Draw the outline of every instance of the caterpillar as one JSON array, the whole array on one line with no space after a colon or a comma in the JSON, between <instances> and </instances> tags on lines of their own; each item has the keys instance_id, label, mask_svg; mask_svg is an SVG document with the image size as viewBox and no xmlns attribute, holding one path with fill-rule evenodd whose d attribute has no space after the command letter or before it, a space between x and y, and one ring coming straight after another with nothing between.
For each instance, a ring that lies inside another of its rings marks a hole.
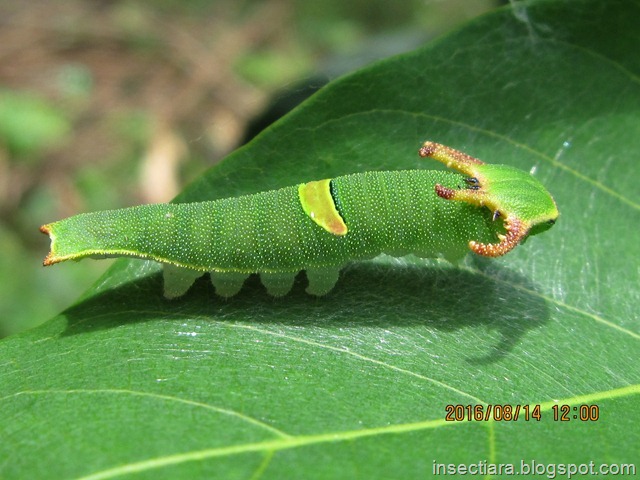
<instances>
[{"instance_id":1,"label":"caterpillar","mask_svg":"<svg viewBox=\"0 0 640 480\"><path fill-rule=\"evenodd\" d=\"M456 263L470 250L479 255L493 257L504 255L528 237L545 231L554 224L559 214L555 201L539 181L530 174L509 166L488 164L447 146L428 141L420 148L419 155L441 162L458 172L430 170L373 171L320 180L245 196L196 203L144 205L121 209L81 214L39 227L51 239L50 251L43 262L45 266L68 260L123 256L151 259L163 263L164 294L168 299L183 296L197 278L208 271L217 294L227 298L238 293L249 274L258 273L269 294L281 297L289 292L299 271L306 270L308 294L323 296L335 286L341 268L348 262L372 258L382 253L400 257L412 253L420 257L441 257Z\"/></svg>"}]
</instances>

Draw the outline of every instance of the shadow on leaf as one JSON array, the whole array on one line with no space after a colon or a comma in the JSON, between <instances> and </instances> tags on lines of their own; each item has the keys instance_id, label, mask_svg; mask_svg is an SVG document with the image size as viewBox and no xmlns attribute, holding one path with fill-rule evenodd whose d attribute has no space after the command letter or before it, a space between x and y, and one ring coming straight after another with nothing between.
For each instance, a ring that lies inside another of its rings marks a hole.
<instances>
[{"instance_id":1,"label":"shadow on leaf","mask_svg":"<svg viewBox=\"0 0 640 480\"><path fill-rule=\"evenodd\" d=\"M475 271L450 267L405 264L392 266L365 262L351 265L344 270L335 289L325 297L314 297L305 293L306 279L302 273L297 278L292 292L285 297L275 298L268 295L255 275L251 277L237 296L227 299L216 296L207 276L200 278L185 296L177 300L167 300L162 297L162 277L156 270L151 274L89 296L63 313L69 320L64 335L72 335L144 322L181 322L193 318L255 325L308 326L316 328L339 329L417 327L450 332L478 327L498 331L500 340L483 356L470 359L470 363L487 363L496 361L508 354L529 329L538 328L549 319L549 310L544 300L531 292L537 290L529 280L498 265L491 267L491 276ZM483 264L475 264L482 271Z\"/></svg>"}]
</instances>

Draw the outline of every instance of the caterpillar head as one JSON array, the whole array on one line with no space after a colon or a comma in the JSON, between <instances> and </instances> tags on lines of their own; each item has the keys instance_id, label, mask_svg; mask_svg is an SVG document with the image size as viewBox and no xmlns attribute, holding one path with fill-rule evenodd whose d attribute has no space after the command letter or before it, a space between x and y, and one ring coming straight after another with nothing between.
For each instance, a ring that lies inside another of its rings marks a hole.
<instances>
[{"instance_id":1,"label":"caterpillar head","mask_svg":"<svg viewBox=\"0 0 640 480\"><path fill-rule=\"evenodd\" d=\"M476 158L440 144L427 141L418 152L423 157L429 157L441 162L449 167L469 176L466 189L452 189L436 184L435 190L438 196L448 200L462 201L481 207L488 207L494 214L494 218L502 217L506 234L499 236L499 243L480 243L473 240L469 242L470 249L480 255L494 257L506 254L529 236L540 233L550 228L557 220L559 213L554 199L541 183L529 173L509 166L486 164Z\"/></svg>"}]
</instances>

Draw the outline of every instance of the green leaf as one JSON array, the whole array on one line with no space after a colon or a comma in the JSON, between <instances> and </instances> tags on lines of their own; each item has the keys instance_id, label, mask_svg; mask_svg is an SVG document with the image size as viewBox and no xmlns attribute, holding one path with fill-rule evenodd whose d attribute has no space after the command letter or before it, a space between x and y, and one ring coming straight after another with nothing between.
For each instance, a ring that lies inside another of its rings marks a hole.
<instances>
[{"instance_id":1,"label":"green leaf","mask_svg":"<svg viewBox=\"0 0 640 480\"><path fill-rule=\"evenodd\" d=\"M533 169L557 200L562 215L554 228L494 262L471 258L461 267L388 258L347 267L333 293L319 299L304 294L304 275L298 278L292 294L279 300L268 296L255 278L232 300L217 298L205 277L180 301L163 300L158 266L141 261L120 261L74 306L41 327L0 342L0 478L419 478L433 476L434 463L519 464L588 464L638 462L640 371L639 268L640 185L635 172L640 144L640 44L637 32L638 2L585 0L569 2L521 2L471 22L463 29L411 53L394 57L335 82L211 171L180 196L180 201L220 198L352 172L378 169L435 168L416 156L421 141L430 139L456 147L487 161ZM540 405L541 421L526 420L521 407L518 421L445 421L447 405ZM598 421L573 420L553 421L553 405L597 405Z\"/></svg>"}]
</instances>

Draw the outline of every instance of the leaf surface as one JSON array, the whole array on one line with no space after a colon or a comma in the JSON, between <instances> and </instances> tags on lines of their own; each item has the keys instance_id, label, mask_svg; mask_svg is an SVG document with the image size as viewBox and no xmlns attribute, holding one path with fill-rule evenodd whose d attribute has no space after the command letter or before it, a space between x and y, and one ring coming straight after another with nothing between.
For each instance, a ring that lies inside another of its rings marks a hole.
<instances>
[{"instance_id":1,"label":"leaf surface","mask_svg":"<svg viewBox=\"0 0 640 480\"><path fill-rule=\"evenodd\" d=\"M497 261L471 258L460 266L385 257L347 267L333 293L319 299L304 294L305 275L298 277L292 294L275 300L253 277L238 296L225 300L215 296L205 277L180 301L163 300L158 265L142 261L120 260L77 304L41 327L0 342L0 478L419 478L433 474L434 463L568 463L637 463L640 440L640 379L639 260L640 186L636 168L640 145L639 2L586 0L570 2L521 2L473 21L464 28L412 52L380 62L334 82L193 184L177 201L215 199L367 170L439 167L418 158L417 149L426 138L453 146L489 162L532 169L554 195L562 214L556 226ZM447 405L520 405L518 421L445 421ZM579 422L579 405L598 405L598 421ZM554 421L553 405L570 405L569 422ZM540 406L541 421L525 418L525 406Z\"/></svg>"}]
</instances>

